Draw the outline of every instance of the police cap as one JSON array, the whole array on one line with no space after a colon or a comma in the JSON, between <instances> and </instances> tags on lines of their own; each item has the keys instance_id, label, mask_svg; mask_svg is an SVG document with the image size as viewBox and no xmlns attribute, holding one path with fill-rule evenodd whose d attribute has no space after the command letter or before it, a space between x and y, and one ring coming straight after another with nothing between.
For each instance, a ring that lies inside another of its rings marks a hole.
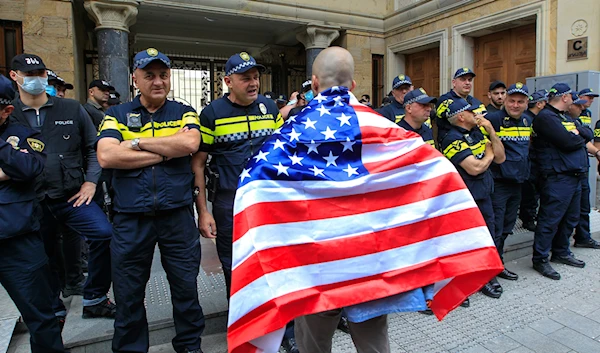
<instances>
[{"instance_id":1,"label":"police cap","mask_svg":"<svg viewBox=\"0 0 600 353\"><path fill-rule=\"evenodd\" d=\"M507 87L504 82L498 80L493 82L492 82L489 87L489 91L491 91L499 87L506 88L508 88Z\"/></svg>"},{"instance_id":2,"label":"police cap","mask_svg":"<svg viewBox=\"0 0 600 353\"><path fill-rule=\"evenodd\" d=\"M572 91L570 87L565 83L557 83L552 86L548 93L548 97L550 98L567 94L570 94Z\"/></svg>"},{"instance_id":3,"label":"police cap","mask_svg":"<svg viewBox=\"0 0 600 353\"><path fill-rule=\"evenodd\" d=\"M227 61L225 66L226 76L230 76L234 74L240 74L245 72L253 68L258 68L259 72L263 72L267 69L263 65L257 64L255 59L246 52L242 52L237 54L232 55Z\"/></svg>"},{"instance_id":4,"label":"police cap","mask_svg":"<svg viewBox=\"0 0 600 353\"><path fill-rule=\"evenodd\" d=\"M582 105L588 102L586 99L583 99L578 96L577 93L573 92L571 94L573 100L573 104L580 105Z\"/></svg>"},{"instance_id":5,"label":"police cap","mask_svg":"<svg viewBox=\"0 0 600 353\"><path fill-rule=\"evenodd\" d=\"M403 85L412 85L412 82L409 76L403 74L399 74L401 75L396 76L393 81L392 89L396 89Z\"/></svg>"},{"instance_id":6,"label":"police cap","mask_svg":"<svg viewBox=\"0 0 600 353\"><path fill-rule=\"evenodd\" d=\"M404 98L404 105L408 105L412 103L418 103L423 104L436 103L437 99L433 97L430 97L423 88L419 88L411 91L406 94Z\"/></svg>"},{"instance_id":7,"label":"police cap","mask_svg":"<svg viewBox=\"0 0 600 353\"><path fill-rule=\"evenodd\" d=\"M133 62L133 70L142 69L152 62L157 60L162 62L164 64L169 68L171 67L171 62L169 58L164 54L160 52L154 48L149 48L139 52L135 56Z\"/></svg>"},{"instance_id":8,"label":"police cap","mask_svg":"<svg viewBox=\"0 0 600 353\"><path fill-rule=\"evenodd\" d=\"M11 64L12 70L25 72L29 72L37 70L45 70L46 68L45 64L39 56L32 54L21 54L14 57Z\"/></svg>"},{"instance_id":9,"label":"police cap","mask_svg":"<svg viewBox=\"0 0 600 353\"><path fill-rule=\"evenodd\" d=\"M6 77L4 75L0 74L0 105L7 105L12 104L12 102L15 97L15 91L12 84L11 80L10 80Z\"/></svg>"},{"instance_id":10,"label":"police cap","mask_svg":"<svg viewBox=\"0 0 600 353\"><path fill-rule=\"evenodd\" d=\"M508 87L507 91L507 95L520 94L525 95L528 99L529 97L529 91L527 86L520 82L518 82Z\"/></svg>"},{"instance_id":11,"label":"police cap","mask_svg":"<svg viewBox=\"0 0 600 353\"><path fill-rule=\"evenodd\" d=\"M599 97L600 95L599 95L596 93L590 88L584 88L586 89L582 89L579 93L579 96L582 97L586 96L593 97Z\"/></svg>"},{"instance_id":12,"label":"police cap","mask_svg":"<svg viewBox=\"0 0 600 353\"><path fill-rule=\"evenodd\" d=\"M456 100L451 103L448 108L447 117L449 118L453 117L462 112L467 111L473 111L477 109L477 107L469 104L467 101L461 98L461 99Z\"/></svg>"},{"instance_id":13,"label":"police cap","mask_svg":"<svg viewBox=\"0 0 600 353\"><path fill-rule=\"evenodd\" d=\"M455 79L459 77L467 75L471 75L474 77L476 76L474 72L469 68L468 67L464 67L459 69L455 72L455 73L453 77Z\"/></svg>"},{"instance_id":14,"label":"police cap","mask_svg":"<svg viewBox=\"0 0 600 353\"><path fill-rule=\"evenodd\" d=\"M531 103L535 103L548 100L548 95L547 97L548 92L545 90L539 90L535 92L529 97L529 102Z\"/></svg>"}]
</instances>

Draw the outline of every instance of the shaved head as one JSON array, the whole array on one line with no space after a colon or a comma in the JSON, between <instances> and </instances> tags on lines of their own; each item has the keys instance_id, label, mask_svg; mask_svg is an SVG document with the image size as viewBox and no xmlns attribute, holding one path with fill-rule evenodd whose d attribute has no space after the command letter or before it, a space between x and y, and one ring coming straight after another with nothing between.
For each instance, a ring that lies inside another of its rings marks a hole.
<instances>
[{"instance_id":1,"label":"shaved head","mask_svg":"<svg viewBox=\"0 0 600 353\"><path fill-rule=\"evenodd\" d=\"M353 79L354 67L354 61L350 52L343 48L339 47L331 47L325 49L319 53L314 62L312 70L313 71L312 82L313 89L317 92L321 92L334 86L343 86L347 87L351 90L355 88L355 83Z\"/></svg>"}]
</instances>

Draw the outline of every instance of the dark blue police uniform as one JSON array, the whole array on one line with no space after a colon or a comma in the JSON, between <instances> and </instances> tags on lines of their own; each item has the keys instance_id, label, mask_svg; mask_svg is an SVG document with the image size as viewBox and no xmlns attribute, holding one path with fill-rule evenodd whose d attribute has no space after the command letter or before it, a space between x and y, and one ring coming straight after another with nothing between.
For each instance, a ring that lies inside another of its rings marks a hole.
<instances>
[{"instance_id":1,"label":"dark blue police uniform","mask_svg":"<svg viewBox=\"0 0 600 353\"><path fill-rule=\"evenodd\" d=\"M405 114L405 106L404 102L400 103L393 97L389 97L393 99L391 103L376 110L376 112L387 118L390 121L398 123L402 119ZM393 79L392 86L392 90L397 89L404 85L408 86L412 86L412 82L409 76L402 74L400 74Z\"/></svg>"},{"instance_id":2,"label":"dark blue police uniform","mask_svg":"<svg viewBox=\"0 0 600 353\"><path fill-rule=\"evenodd\" d=\"M453 102L461 99L465 100L472 106L477 108L473 111L477 114L481 114L486 112L486 108L484 104L476 98L470 95L465 98L460 97L453 89L438 98L435 116L436 114L435 124L437 124L437 139L440 145L451 126L447 119L448 106Z\"/></svg>"},{"instance_id":3,"label":"dark blue police uniform","mask_svg":"<svg viewBox=\"0 0 600 353\"><path fill-rule=\"evenodd\" d=\"M571 256L569 248L569 237L579 220L582 183L586 177L587 163L586 140L592 139L590 135L586 137L586 131L567 118L563 113L549 104L536 116L533 122L533 129L535 133L532 140L540 175L538 184L540 188L540 207L537 227L535 232L533 260L534 264L546 264L551 250L553 259ZM549 94L569 94L570 90L565 84L556 84ZM547 273L542 267L537 267L538 271ZM579 134L571 132L577 129ZM550 278L559 279L556 275Z\"/></svg>"},{"instance_id":4,"label":"dark blue police uniform","mask_svg":"<svg viewBox=\"0 0 600 353\"><path fill-rule=\"evenodd\" d=\"M505 239L512 231L516 222L521 196L521 186L529 177L530 170L528 157L529 153L529 144L531 133L532 120L529 116L524 114L517 119L511 118L504 108L498 111L489 113L486 117L492 124L505 149L506 160L500 164L493 163L490 167L494 180L494 191L492 195L492 203L495 214L495 231L493 235L499 254L502 258ZM511 85L506 94L528 94L526 86L522 85L518 89L515 85Z\"/></svg>"},{"instance_id":5,"label":"dark blue police uniform","mask_svg":"<svg viewBox=\"0 0 600 353\"><path fill-rule=\"evenodd\" d=\"M35 178L43 172L45 157L43 152L45 145L40 139L40 134L24 126L10 118L0 125L0 169L11 179L0 181L0 260L0 283L6 290L19 310L30 333L31 352L35 353L64 352L59 325L52 306L52 292L49 281L51 275L42 239L39 233L39 208L34 187ZM0 107L8 106L14 95L11 82L0 74Z\"/></svg>"},{"instance_id":6,"label":"dark blue police uniform","mask_svg":"<svg viewBox=\"0 0 600 353\"><path fill-rule=\"evenodd\" d=\"M198 301L197 284L200 262L200 243L193 210L193 176L191 166L191 156L185 156L142 168L113 170L112 184L114 191L113 239L111 244L112 270L114 281L114 290L117 307L113 345L113 352L147 352L149 348L149 334L144 303L146 285L149 279L154 251L157 243L160 250L162 263L169 282L176 335L172 342L176 352L199 351L201 343L201 335L205 326L203 313ZM99 138L115 138L120 141L173 135L184 127L199 130L198 116L192 107L168 100L155 113L148 112L137 95L133 101L109 108L99 131ZM160 60L170 67L170 62L166 56L152 48L137 54L134 60L134 69L144 67L153 60Z\"/></svg>"},{"instance_id":7,"label":"dark blue police uniform","mask_svg":"<svg viewBox=\"0 0 600 353\"><path fill-rule=\"evenodd\" d=\"M469 156L473 156L478 159L482 159L485 155L485 147L488 140L477 127L469 131L461 127L449 125L452 126L442 141L441 148L444 155L454 164L472 195L477 205L485 220L489 230L493 235L494 227L494 212L492 206L491 196L494 186L492 174L489 169L477 176L473 176L467 173L460 165L463 160Z\"/></svg>"},{"instance_id":8,"label":"dark blue police uniform","mask_svg":"<svg viewBox=\"0 0 600 353\"><path fill-rule=\"evenodd\" d=\"M405 119L405 115L401 115L396 117L395 123L399 126L409 131L413 131L420 135L425 142L430 145L435 147L433 136L433 132L431 128L430 121L429 119L422 124L420 128L416 129L411 126ZM428 96L426 92L423 88L419 88L412 91L406 94L405 99L405 105L418 104L426 105L429 104L435 104L436 98Z\"/></svg>"}]
</instances>

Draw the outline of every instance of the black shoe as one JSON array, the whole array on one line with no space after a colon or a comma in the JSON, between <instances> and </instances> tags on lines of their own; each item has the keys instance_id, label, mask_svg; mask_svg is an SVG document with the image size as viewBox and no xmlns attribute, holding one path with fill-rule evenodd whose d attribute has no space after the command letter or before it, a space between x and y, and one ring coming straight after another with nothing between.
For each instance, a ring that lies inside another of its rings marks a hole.
<instances>
[{"instance_id":1,"label":"black shoe","mask_svg":"<svg viewBox=\"0 0 600 353\"><path fill-rule=\"evenodd\" d=\"M84 319L93 318L115 318L116 310L116 305L107 298L103 301L95 305L89 306L83 306L83 312L82 316Z\"/></svg>"},{"instance_id":2,"label":"black shoe","mask_svg":"<svg viewBox=\"0 0 600 353\"><path fill-rule=\"evenodd\" d=\"M299 351L298 349L294 338L290 338L288 339L284 339L281 346L284 348L286 353L299 353Z\"/></svg>"},{"instance_id":3,"label":"black shoe","mask_svg":"<svg viewBox=\"0 0 600 353\"><path fill-rule=\"evenodd\" d=\"M497 280L495 277L491 280L490 279L490 283L499 293L503 293L503 289L501 285Z\"/></svg>"},{"instance_id":4,"label":"black shoe","mask_svg":"<svg viewBox=\"0 0 600 353\"><path fill-rule=\"evenodd\" d=\"M74 295L83 296L83 282L74 286L66 285L62 292L63 298L67 298Z\"/></svg>"},{"instance_id":5,"label":"black shoe","mask_svg":"<svg viewBox=\"0 0 600 353\"><path fill-rule=\"evenodd\" d=\"M581 260L576 259L573 255L574 254L569 254L565 256L552 256L550 261L553 262L560 263L575 267L581 268L585 267L585 262Z\"/></svg>"},{"instance_id":6,"label":"black shoe","mask_svg":"<svg viewBox=\"0 0 600 353\"><path fill-rule=\"evenodd\" d=\"M585 248L600 249L600 242L599 242L591 238L584 242L575 242L574 246L577 247Z\"/></svg>"},{"instance_id":7,"label":"black shoe","mask_svg":"<svg viewBox=\"0 0 600 353\"><path fill-rule=\"evenodd\" d=\"M533 262L533 268L538 272L544 276L554 280L560 280L561 277L559 273L554 270L550 264L549 264L547 259L537 262Z\"/></svg>"},{"instance_id":8,"label":"black shoe","mask_svg":"<svg viewBox=\"0 0 600 353\"><path fill-rule=\"evenodd\" d=\"M525 222L523 222L523 228L524 228L530 231L535 231L536 229L536 222L532 220L531 221Z\"/></svg>"},{"instance_id":9,"label":"black shoe","mask_svg":"<svg viewBox=\"0 0 600 353\"><path fill-rule=\"evenodd\" d=\"M56 316L56 319L58 324L60 328L61 333L62 332L65 325L66 319L66 317L64 316Z\"/></svg>"},{"instance_id":10,"label":"black shoe","mask_svg":"<svg viewBox=\"0 0 600 353\"><path fill-rule=\"evenodd\" d=\"M461 307L468 308L470 306L470 302L469 298L467 298L463 301L464 302L460 304Z\"/></svg>"},{"instance_id":11,"label":"black shoe","mask_svg":"<svg viewBox=\"0 0 600 353\"><path fill-rule=\"evenodd\" d=\"M497 299L500 298L500 297L502 293L497 290L494 286L491 281L487 283L480 289L481 293L489 297Z\"/></svg>"},{"instance_id":12,"label":"black shoe","mask_svg":"<svg viewBox=\"0 0 600 353\"><path fill-rule=\"evenodd\" d=\"M508 280L518 280L519 276L515 273L504 268L502 272L496 276Z\"/></svg>"},{"instance_id":13,"label":"black shoe","mask_svg":"<svg viewBox=\"0 0 600 353\"><path fill-rule=\"evenodd\" d=\"M419 311L419 313L426 315L434 315L433 311L430 309L425 309L427 310Z\"/></svg>"},{"instance_id":14,"label":"black shoe","mask_svg":"<svg viewBox=\"0 0 600 353\"><path fill-rule=\"evenodd\" d=\"M346 317L342 316L337 326L338 329L348 334L350 333L350 332L348 324L348 320Z\"/></svg>"}]
</instances>

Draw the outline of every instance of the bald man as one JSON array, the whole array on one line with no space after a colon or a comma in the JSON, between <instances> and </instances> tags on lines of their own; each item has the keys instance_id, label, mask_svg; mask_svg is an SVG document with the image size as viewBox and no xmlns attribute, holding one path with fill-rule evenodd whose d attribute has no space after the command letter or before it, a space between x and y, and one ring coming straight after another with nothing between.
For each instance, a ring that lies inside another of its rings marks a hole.
<instances>
[{"instance_id":1,"label":"bald man","mask_svg":"<svg viewBox=\"0 0 600 353\"><path fill-rule=\"evenodd\" d=\"M356 84L353 79L354 63L352 56L347 50L337 47L332 47L324 50L318 55L313 65L312 86L313 91L319 94L314 99L324 100L328 102L332 99L342 105L352 102L358 104L356 98L349 92L355 88ZM322 353L330 353L332 348L332 338L342 314L342 308L336 309L299 317L295 321L295 334L299 352ZM355 345L358 353L390 353L387 322L387 315L383 314L375 317L370 317L368 313L364 310L355 316L348 315L350 334ZM324 113L318 123L339 127L331 133L342 135L343 118L340 122L339 114L335 113L332 108L331 113ZM313 110L305 110L296 116L296 122L309 121L306 116ZM333 166L323 164L325 173L333 173ZM304 131L305 127L299 124L298 131ZM325 141L321 147L326 148L330 147Z\"/></svg>"}]
</instances>

